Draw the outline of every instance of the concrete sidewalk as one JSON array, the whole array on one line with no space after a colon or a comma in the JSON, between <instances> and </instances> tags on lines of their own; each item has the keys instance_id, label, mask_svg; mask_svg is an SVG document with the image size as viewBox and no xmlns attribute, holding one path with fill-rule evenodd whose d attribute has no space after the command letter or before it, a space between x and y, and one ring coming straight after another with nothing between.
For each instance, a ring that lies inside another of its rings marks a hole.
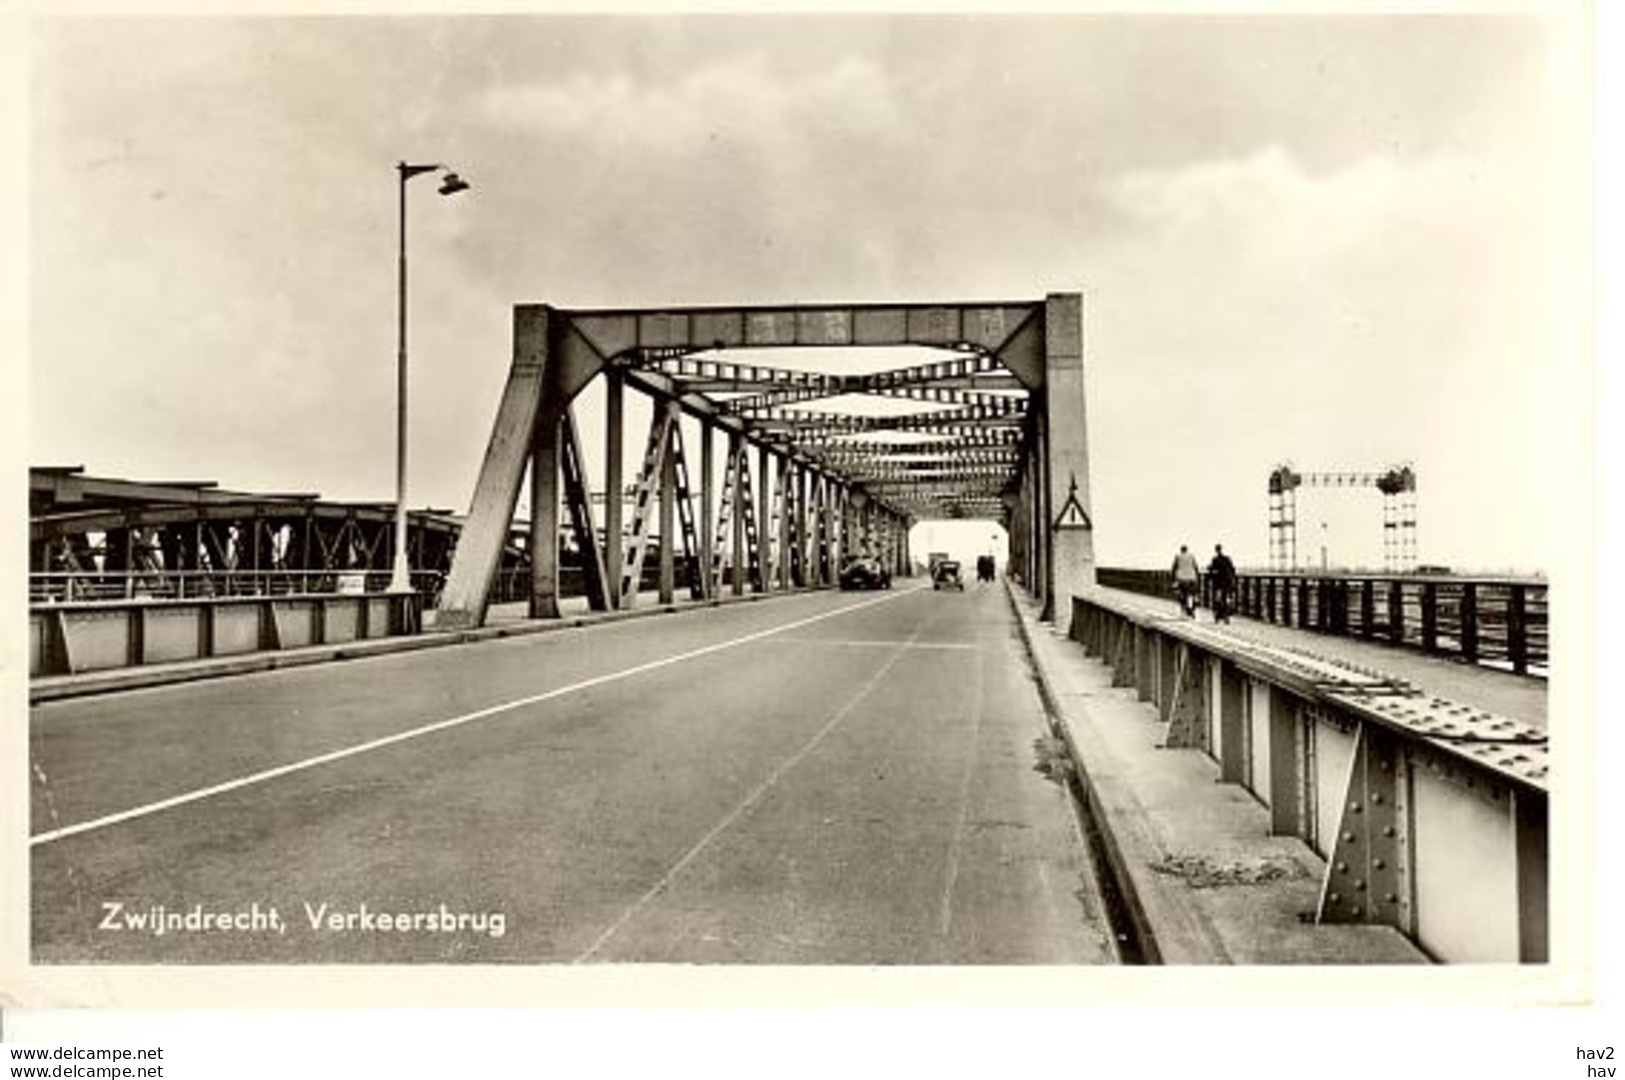
<instances>
[{"instance_id":1,"label":"concrete sidewalk","mask_svg":"<svg viewBox=\"0 0 1625 1080\"><path fill-rule=\"evenodd\" d=\"M1038 619L1038 605L1013 585L1008 587L1046 702L1078 768L1086 798L1121 888L1130 918L1137 924L1150 961L1168 964L1426 964L1428 958L1395 929L1378 926L1315 925L1313 921L1326 862L1297 837L1270 835L1269 810L1240 785L1219 783L1217 763L1200 750L1161 748L1168 727L1132 688L1113 688L1110 669Z\"/></svg>"}]
</instances>

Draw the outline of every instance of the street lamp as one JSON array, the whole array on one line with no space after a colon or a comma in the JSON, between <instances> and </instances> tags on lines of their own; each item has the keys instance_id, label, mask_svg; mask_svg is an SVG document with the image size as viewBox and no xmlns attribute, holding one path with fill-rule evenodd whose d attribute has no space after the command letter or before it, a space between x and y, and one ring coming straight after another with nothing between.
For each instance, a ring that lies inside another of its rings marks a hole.
<instances>
[{"instance_id":1,"label":"street lamp","mask_svg":"<svg viewBox=\"0 0 1625 1080\"><path fill-rule=\"evenodd\" d=\"M395 549L392 574L389 589L392 593L411 590L410 571L407 550L407 307L406 202L407 182L415 176L444 169L441 164L415 165L403 161L397 164L399 179L398 331L397 396L397 427ZM442 196L452 196L470 186L454 172L446 168L439 191Z\"/></svg>"}]
</instances>

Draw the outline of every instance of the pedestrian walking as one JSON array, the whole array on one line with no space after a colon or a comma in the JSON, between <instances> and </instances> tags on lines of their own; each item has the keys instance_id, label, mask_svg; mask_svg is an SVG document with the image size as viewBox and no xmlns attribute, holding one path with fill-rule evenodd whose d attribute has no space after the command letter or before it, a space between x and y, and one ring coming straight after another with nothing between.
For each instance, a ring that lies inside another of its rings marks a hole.
<instances>
[{"instance_id":1,"label":"pedestrian walking","mask_svg":"<svg viewBox=\"0 0 1625 1080\"><path fill-rule=\"evenodd\" d=\"M1212 591L1212 604L1216 623L1226 623L1230 622L1230 614L1234 610L1237 581L1236 569L1231 559L1224 553L1220 544L1215 544L1214 550L1215 554L1208 567L1208 576Z\"/></svg>"},{"instance_id":2,"label":"pedestrian walking","mask_svg":"<svg viewBox=\"0 0 1625 1080\"><path fill-rule=\"evenodd\" d=\"M1173 562L1171 572L1177 599L1186 617L1194 618L1197 604L1197 594L1200 583L1201 571L1195 556L1190 553L1186 545L1182 545Z\"/></svg>"}]
</instances>

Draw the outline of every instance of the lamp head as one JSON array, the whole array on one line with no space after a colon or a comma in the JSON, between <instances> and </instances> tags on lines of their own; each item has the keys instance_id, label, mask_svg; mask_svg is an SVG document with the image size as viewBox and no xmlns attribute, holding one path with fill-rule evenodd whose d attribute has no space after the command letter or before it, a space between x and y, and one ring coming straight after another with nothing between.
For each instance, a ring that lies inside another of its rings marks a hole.
<instances>
[{"instance_id":1,"label":"lamp head","mask_svg":"<svg viewBox=\"0 0 1625 1080\"><path fill-rule=\"evenodd\" d=\"M470 185L454 172L448 171L444 177L438 193L444 196L449 196L468 189Z\"/></svg>"}]
</instances>

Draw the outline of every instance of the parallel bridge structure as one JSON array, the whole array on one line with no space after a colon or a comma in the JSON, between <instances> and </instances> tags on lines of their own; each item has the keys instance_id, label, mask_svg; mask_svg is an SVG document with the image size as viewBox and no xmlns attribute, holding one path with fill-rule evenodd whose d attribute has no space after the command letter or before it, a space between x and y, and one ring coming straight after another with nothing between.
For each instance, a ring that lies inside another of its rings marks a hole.
<instances>
[{"instance_id":1,"label":"parallel bridge structure","mask_svg":"<svg viewBox=\"0 0 1625 1080\"><path fill-rule=\"evenodd\" d=\"M389 592L393 542L393 504L328 500L309 493L260 493L222 489L212 481L162 482L92 476L76 465L30 469L30 677L66 676L170 662L228 657L419 632L424 599L432 597L448 568L462 523L447 511L422 510L409 513L408 548L413 570L411 591ZM501 551L499 590L528 575L528 536L507 536Z\"/></svg>"},{"instance_id":2,"label":"parallel bridge structure","mask_svg":"<svg viewBox=\"0 0 1625 1080\"><path fill-rule=\"evenodd\" d=\"M438 607L437 626L453 629L483 624L499 557L528 470L531 480L531 536L558 535L563 514L581 552L588 604L596 611L632 606L645 559L657 560L660 600L672 600L680 562L694 598L833 584L842 557L859 552L880 557L896 575L909 573L908 528L927 517L997 520L1010 532L1012 573L1044 601L1046 617L1069 620L1069 605L1054 600L1093 583L1080 294L1050 294L1044 300L982 303L567 310L540 303L515 307L512 363L463 530ZM606 393L605 474L597 491L622 492L626 389L649 394L654 404L628 524L619 498L606 499L600 528L573 401L599 377ZM755 361L756 350L912 347L939 351L942 359L863 374L839 374ZM529 605L532 618L559 617L559 553L544 543L536 548ZM697 479L679 421L685 416L700 423ZM723 475L715 476L713 439L727 440ZM888 401L879 412L853 412L853 398ZM1068 528L1051 527L1060 511L1070 514Z\"/></svg>"},{"instance_id":3,"label":"parallel bridge structure","mask_svg":"<svg viewBox=\"0 0 1625 1080\"><path fill-rule=\"evenodd\" d=\"M338 575L363 575L369 588L382 588L393 558L393 503L328 500L314 493L266 493L221 489L215 481L145 481L87 475L79 465L30 469L30 566L32 599L62 601L147 597L164 598L254 592L332 591ZM409 513L408 553L417 583L425 590L449 568L462 520L447 510L421 509ZM511 575L528 565L527 538L515 532L506 537L500 566Z\"/></svg>"}]
</instances>

